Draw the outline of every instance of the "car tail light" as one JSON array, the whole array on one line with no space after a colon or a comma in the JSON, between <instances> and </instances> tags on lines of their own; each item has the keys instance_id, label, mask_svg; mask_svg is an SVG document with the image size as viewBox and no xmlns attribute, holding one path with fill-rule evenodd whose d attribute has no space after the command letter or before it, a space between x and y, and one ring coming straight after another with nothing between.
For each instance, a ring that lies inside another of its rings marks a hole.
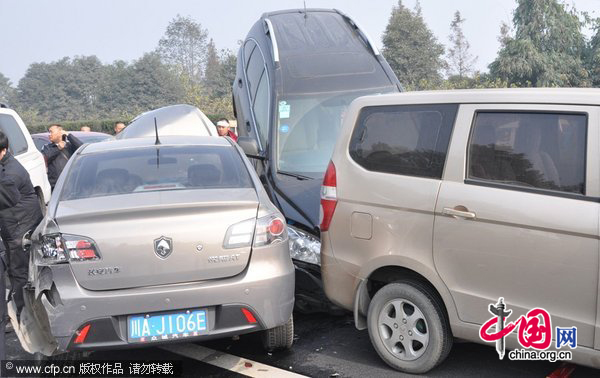
<instances>
[{"instance_id":1,"label":"car tail light","mask_svg":"<svg viewBox=\"0 0 600 378\"><path fill-rule=\"evenodd\" d=\"M248 323L257 323L257 321L255 317L250 310L246 309L247 308L243 308L241 309Z\"/></svg>"},{"instance_id":2,"label":"car tail light","mask_svg":"<svg viewBox=\"0 0 600 378\"><path fill-rule=\"evenodd\" d=\"M90 323L78 331L76 333L76 337L74 341L75 344L81 344L86 341L84 340L86 339L88 334L91 327Z\"/></svg>"},{"instance_id":3,"label":"car tail light","mask_svg":"<svg viewBox=\"0 0 600 378\"><path fill-rule=\"evenodd\" d=\"M273 218L275 219L272 219L267 228L268 232L272 235L274 236L278 236L282 234L285 229L285 224L282 220L278 218Z\"/></svg>"},{"instance_id":4,"label":"car tail light","mask_svg":"<svg viewBox=\"0 0 600 378\"><path fill-rule=\"evenodd\" d=\"M85 238L77 236L67 235L62 235L65 240L65 244L69 255L69 259L72 261L95 260L99 258L96 249L95 244L92 240Z\"/></svg>"},{"instance_id":5,"label":"car tail light","mask_svg":"<svg viewBox=\"0 0 600 378\"><path fill-rule=\"evenodd\" d=\"M270 215L257 219L254 241L254 247L258 247L272 244L286 240L288 236L284 220L278 215Z\"/></svg>"},{"instance_id":6,"label":"car tail light","mask_svg":"<svg viewBox=\"0 0 600 378\"><path fill-rule=\"evenodd\" d=\"M71 261L85 261L96 260L100 258L95 242L89 238L73 235L56 233L56 234L43 235L39 243L34 249L36 256L37 262L43 264L54 264L65 263Z\"/></svg>"},{"instance_id":7,"label":"car tail light","mask_svg":"<svg viewBox=\"0 0 600 378\"><path fill-rule=\"evenodd\" d=\"M226 233L225 240L224 238L223 248L228 249L234 248L247 247L251 245L255 230L256 220L255 218L240 222L229 227Z\"/></svg>"},{"instance_id":8,"label":"car tail light","mask_svg":"<svg viewBox=\"0 0 600 378\"><path fill-rule=\"evenodd\" d=\"M337 203L337 182L335 165L331 162L330 162L326 171L321 189L321 197L322 219L320 227L321 231L328 231Z\"/></svg>"},{"instance_id":9,"label":"car tail light","mask_svg":"<svg viewBox=\"0 0 600 378\"><path fill-rule=\"evenodd\" d=\"M287 238L286 225L281 216L277 215L269 215L256 219L251 219L237 223L229 227L224 240L223 247L227 249L253 246L256 247L267 245L286 240Z\"/></svg>"}]
</instances>

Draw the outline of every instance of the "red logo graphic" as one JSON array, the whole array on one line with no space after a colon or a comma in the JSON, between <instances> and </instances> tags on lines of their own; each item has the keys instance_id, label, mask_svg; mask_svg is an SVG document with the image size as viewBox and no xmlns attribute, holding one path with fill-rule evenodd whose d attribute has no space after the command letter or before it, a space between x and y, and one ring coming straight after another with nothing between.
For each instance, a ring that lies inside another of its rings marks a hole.
<instances>
[{"instance_id":1,"label":"red logo graphic","mask_svg":"<svg viewBox=\"0 0 600 378\"><path fill-rule=\"evenodd\" d=\"M485 323L480 330L480 337L485 341L492 342L504 337L513 332L517 325L519 326L518 335L519 343L526 348L532 348L540 350L545 350L550 346L552 339L552 330L550 316L546 310L540 308L536 308L529 311L527 315L523 315L515 322L508 323L500 332L492 333L487 332L491 327L497 323L497 318L492 318Z\"/></svg>"},{"instance_id":2,"label":"red logo graphic","mask_svg":"<svg viewBox=\"0 0 600 378\"><path fill-rule=\"evenodd\" d=\"M548 312L541 308L535 308L520 317L515 322L505 323L506 318L513 312L510 310L505 310L505 305L501 297L496 305L491 304L489 310L495 316L488 320L480 329L480 335L481 339L487 342L496 342L499 356L502 359L504 355L504 338L511 333L518 327L518 339L520 344L526 348L532 348L542 350L548 349L552 341L552 329L550 316ZM487 331L494 326L496 332L490 333Z\"/></svg>"}]
</instances>

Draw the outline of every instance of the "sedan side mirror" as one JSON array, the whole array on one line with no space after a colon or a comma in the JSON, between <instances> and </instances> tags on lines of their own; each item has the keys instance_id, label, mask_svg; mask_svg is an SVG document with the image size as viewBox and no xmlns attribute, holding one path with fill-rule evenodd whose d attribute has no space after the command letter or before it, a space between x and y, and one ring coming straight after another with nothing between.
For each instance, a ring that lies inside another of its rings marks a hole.
<instances>
[{"instance_id":1,"label":"sedan side mirror","mask_svg":"<svg viewBox=\"0 0 600 378\"><path fill-rule=\"evenodd\" d=\"M242 148L247 157L262 160L266 159L259 154L258 144L255 138L248 136L239 136L237 141L238 145Z\"/></svg>"}]
</instances>

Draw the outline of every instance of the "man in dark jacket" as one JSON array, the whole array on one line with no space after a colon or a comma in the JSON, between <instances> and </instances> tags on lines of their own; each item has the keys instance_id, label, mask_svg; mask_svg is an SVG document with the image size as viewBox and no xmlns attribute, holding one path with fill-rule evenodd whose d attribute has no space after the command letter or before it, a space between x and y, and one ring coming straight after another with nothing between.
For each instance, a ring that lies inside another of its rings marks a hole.
<instances>
[{"instance_id":1,"label":"man in dark jacket","mask_svg":"<svg viewBox=\"0 0 600 378\"><path fill-rule=\"evenodd\" d=\"M8 320L7 305L5 298L6 291L5 276L8 264L7 261L6 251L3 243L0 237L0 292L2 296L0 299L0 360L6 360L5 349L5 331ZM5 176L1 170L0 172L0 211L13 207L19 202L20 195L12 178Z\"/></svg>"},{"instance_id":2,"label":"man in dark jacket","mask_svg":"<svg viewBox=\"0 0 600 378\"><path fill-rule=\"evenodd\" d=\"M22 238L28 231L34 229L43 217L39 201L30 179L29 174L24 168L12 155L8 150L9 142L6 136L0 131L0 175L13 181L19 193L18 202L12 207L0 211L0 234L7 252L8 262L8 272L11 283L11 295L19 315L24 304L23 290L28 278L29 258L28 253L23 249Z\"/></svg>"},{"instance_id":3,"label":"man in dark jacket","mask_svg":"<svg viewBox=\"0 0 600 378\"><path fill-rule=\"evenodd\" d=\"M53 191L58 178L66 165L69 159L76 150L83 144L78 138L62 129L61 125L53 124L48 128L50 143L44 145L41 151L46 160L48 168L47 172L50 185Z\"/></svg>"}]
</instances>

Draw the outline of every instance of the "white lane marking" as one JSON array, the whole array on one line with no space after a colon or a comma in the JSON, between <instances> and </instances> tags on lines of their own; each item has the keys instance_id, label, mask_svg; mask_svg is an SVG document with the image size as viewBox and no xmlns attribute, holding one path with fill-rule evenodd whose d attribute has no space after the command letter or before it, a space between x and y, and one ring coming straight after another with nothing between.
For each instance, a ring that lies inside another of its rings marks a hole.
<instances>
[{"instance_id":1,"label":"white lane marking","mask_svg":"<svg viewBox=\"0 0 600 378\"><path fill-rule=\"evenodd\" d=\"M161 349L189 358L251 377L261 378L274 377L306 377L296 373L281 369L240 357L225 353L196 344L174 344L161 346Z\"/></svg>"}]
</instances>

